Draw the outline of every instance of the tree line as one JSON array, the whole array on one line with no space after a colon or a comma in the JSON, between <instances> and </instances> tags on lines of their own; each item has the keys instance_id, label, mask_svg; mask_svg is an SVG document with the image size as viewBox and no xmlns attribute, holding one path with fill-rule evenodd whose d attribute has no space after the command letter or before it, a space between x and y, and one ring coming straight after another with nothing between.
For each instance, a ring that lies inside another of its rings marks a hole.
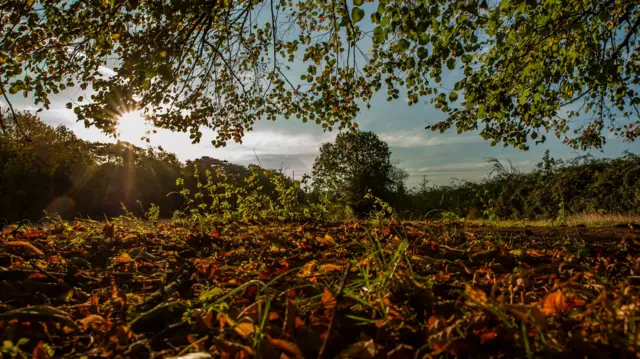
<instances>
[{"instance_id":1,"label":"tree line","mask_svg":"<svg viewBox=\"0 0 640 359\"><path fill-rule=\"evenodd\" d=\"M553 158L548 151L531 172L522 172L510 163L506 165L494 158L487 159L490 169L488 176L479 181L457 181L449 185L429 186L427 179L409 193L398 198L399 208L407 217L417 218L450 216L454 218L515 219L553 219L562 220L573 214L636 214L640 213L640 156L627 151L619 158L596 158L589 155L581 156L565 161Z\"/></svg>"},{"instance_id":2,"label":"tree line","mask_svg":"<svg viewBox=\"0 0 640 359\"><path fill-rule=\"evenodd\" d=\"M5 130L0 139L0 221L13 222L26 219L35 220L43 218L47 213L60 215L66 218L83 217L98 219L120 215L127 211L141 216L148 210L152 203L160 209L160 216L169 217L175 210L184 210L185 200L177 191L176 182L177 178L185 178L186 187L196 191L197 181L193 175L198 167L202 175L207 170L225 174L225 180L236 181L249 175L249 168L208 157L204 157L183 163L173 154L158 148L141 148L126 142L109 143L89 142L77 138L73 132L63 125L54 128L44 123L36 116L26 113L20 113L18 123L10 116L4 116ZM265 193L272 193L273 187L263 174L257 179Z\"/></svg>"},{"instance_id":3,"label":"tree line","mask_svg":"<svg viewBox=\"0 0 640 359\"><path fill-rule=\"evenodd\" d=\"M403 218L421 218L464 217L493 219L508 218L558 218L578 213L640 213L640 156L628 152L619 158L605 159L583 156L566 161L555 159L547 152L531 172L522 172L510 164L506 165L496 159L487 160L491 169L487 177L479 181L455 181L448 185L430 185L426 177L418 187L406 189L407 173L398 167L387 144L373 132L349 131L339 134L334 142L323 144L314 164L312 176L295 181L280 172L251 165L247 167L208 157L182 162L175 155L158 148L141 148L125 142L109 143L90 142L79 139L65 126L51 127L29 113L20 113L17 123L11 116L4 117L5 128L0 140L0 221L40 220L48 213L68 218L87 217L98 219L120 215L127 212L143 217L154 207L157 216L167 218L176 213L186 214L196 209L220 216L230 213L240 213L240 217L292 219L306 217L334 219L368 215L386 202Z\"/></svg>"}]
</instances>

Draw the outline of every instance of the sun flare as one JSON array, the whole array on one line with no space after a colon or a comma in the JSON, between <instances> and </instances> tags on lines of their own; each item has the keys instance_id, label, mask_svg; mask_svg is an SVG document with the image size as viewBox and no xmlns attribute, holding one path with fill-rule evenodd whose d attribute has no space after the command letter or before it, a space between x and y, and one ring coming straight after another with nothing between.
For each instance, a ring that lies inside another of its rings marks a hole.
<instances>
[{"instance_id":1,"label":"sun flare","mask_svg":"<svg viewBox=\"0 0 640 359\"><path fill-rule=\"evenodd\" d=\"M141 144L148 141L149 136L153 131L153 127L144 117L140 111L131 111L133 112L128 112L121 116L118 121L117 128L118 139L135 144Z\"/></svg>"}]
</instances>

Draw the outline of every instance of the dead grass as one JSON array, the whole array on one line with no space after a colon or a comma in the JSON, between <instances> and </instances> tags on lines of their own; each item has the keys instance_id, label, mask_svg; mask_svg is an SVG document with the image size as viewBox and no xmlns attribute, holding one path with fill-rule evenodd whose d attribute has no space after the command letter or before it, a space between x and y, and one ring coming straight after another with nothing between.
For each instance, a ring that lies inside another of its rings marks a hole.
<instances>
[{"instance_id":1,"label":"dead grass","mask_svg":"<svg viewBox=\"0 0 640 359\"><path fill-rule=\"evenodd\" d=\"M636 223L640 223L640 215L618 214L592 214L585 213L581 214L573 215L567 219L567 225L573 225L582 224L595 227L606 227L621 224Z\"/></svg>"},{"instance_id":2,"label":"dead grass","mask_svg":"<svg viewBox=\"0 0 640 359\"><path fill-rule=\"evenodd\" d=\"M552 219L528 220L506 220L492 221L480 219L474 220L465 219L464 223L473 225L492 226L503 227L507 228L512 227L550 227L566 225L571 226L583 225L589 227L609 227L619 225L625 225L631 223L636 224L640 223L640 215L619 214L607 214L583 213L570 216L563 222Z\"/></svg>"}]
</instances>

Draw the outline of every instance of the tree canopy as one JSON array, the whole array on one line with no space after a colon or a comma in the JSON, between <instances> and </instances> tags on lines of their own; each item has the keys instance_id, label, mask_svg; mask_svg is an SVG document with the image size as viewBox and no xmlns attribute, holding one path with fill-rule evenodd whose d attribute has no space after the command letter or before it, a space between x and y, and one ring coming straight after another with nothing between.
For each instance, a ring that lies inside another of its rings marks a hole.
<instances>
[{"instance_id":1,"label":"tree canopy","mask_svg":"<svg viewBox=\"0 0 640 359\"><path fill-rule=\"evenodd\" d=\"M375 93L386 90L389 100L399 99L403 87L411 105L425 97L448 115L445 120L426 126L433 130L479 131L488 141L526 148L529 141L545 141L545 134L553 133L573 147L601 147L610 133L632 141L640 134L639 53L640 5L635 0L501 0L420 0L406 1L336 0L324 1L268 0L90 0L1 0L0 5L0 70L3 95L21 93L45 108L51 104L50 95L74 86L91 92L73 99L68 104L83 122L113 132L116 117L134 108L143 109L156 126L177 131L190 131L193 141L200 141L202 126L217 130L216 146L231 140L239 141L258 119L295 118L318 123L328 130L358 127L354 120L363 105L368 105ZM448 72L459 80L449 87L443 80Z\"/></svg>"},{"instance_id":2,"label":"tree canopy","mask_svg":"<svg viewBox=\"0 0 640 359\"><path fill-rule=\"evenodd\" d=\"M391 160L391 152L387 144L372 132L355 131L357 132L345 132L338 135L334 143L325 143L321 146L319 155L314 162L312 175L314 187L317 191L329 194L334 202L347 205L355 212L359 214L365 213L371 209L371 202L364 199L369 190L373 195L388 200L388 195L399 187L407 176L398 175L399 171L393 164Z\"/></svg>"}]
</instances>

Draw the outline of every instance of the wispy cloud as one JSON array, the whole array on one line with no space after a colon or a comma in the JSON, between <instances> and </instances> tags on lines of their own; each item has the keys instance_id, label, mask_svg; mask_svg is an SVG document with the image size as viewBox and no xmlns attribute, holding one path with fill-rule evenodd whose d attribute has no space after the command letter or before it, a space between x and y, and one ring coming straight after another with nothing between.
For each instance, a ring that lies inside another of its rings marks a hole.
<instances>
[{"instance_id":1,"label":"wispy cloud","mask_svg":"<svg viewBox=\"0 0 640 359\"><path fill-rule=\"evenodd\" d=\"M480 137L476 135L463 135L447 136L437 133L432 133L422 130L421 132L411 131L387 132L379 133L379 137L386 142L392 147L406 148L427 147L451 144L468 143L482 141Z\"/></svg>"}]
</instances>

